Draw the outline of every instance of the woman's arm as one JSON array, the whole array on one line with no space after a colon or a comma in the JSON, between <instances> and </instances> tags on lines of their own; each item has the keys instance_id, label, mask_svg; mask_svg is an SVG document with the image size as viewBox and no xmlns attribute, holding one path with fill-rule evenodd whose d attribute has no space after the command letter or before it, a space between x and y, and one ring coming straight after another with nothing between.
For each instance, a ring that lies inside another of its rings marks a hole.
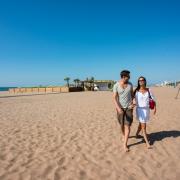
<instances>
[{"instance_id":1,"label":"woman's arm","mask_svg":"<svg viewBox=\"0 0 180 180\"><path fill-rule=\"evenodd\" d=\"M135 107L137 103L136 100L136 90L134 91L132 86L132 92L133 104L134 108Z\"/></svg>"},{"instance_id":2,"label":"woman's arm","mask_svg":"<svg viewBox=\"0 0 180 180\"><path fill-rule=\"evenodd\" d=\"M149 89L149 93L150 93L152 99L153 99L155 103L154 112L154 116L156 114L157 110L157 104L156 106L157 102L156 104L156 99L154 95L154 94L151 89Z\"/></svg>"},{"instance_id":3,"label":"woman's arm","mask_svg":"<svg viewBox=\"0 0 180 180\"><path fill-rule=\"evenodd\" d=\"M156 102L156 98L155 98L154 94L151 89L149 89L149 93L150 93L152 99Z\"/></svg>"},{"instance_id":4,"label":"woman's arm","mask_svg":"<svg viewBox=\"0 0 180 180\"><path fill-rule=\"evenodd\" d=\"M136 105L136 103L134 93L132 82L131 84L130 82L131 86L131 93L132 101L130 107L131 108L133 109Z\"/></svg>"}]
</instances>

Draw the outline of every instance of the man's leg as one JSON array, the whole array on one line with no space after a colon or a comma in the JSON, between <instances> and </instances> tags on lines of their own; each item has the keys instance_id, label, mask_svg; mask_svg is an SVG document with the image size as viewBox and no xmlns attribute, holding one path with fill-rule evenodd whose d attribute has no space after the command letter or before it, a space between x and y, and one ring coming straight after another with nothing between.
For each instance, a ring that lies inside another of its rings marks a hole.
<instances>
[{"instance_id":1,"label":"man's leg","mask_svg":"<svg viewBox=\"0 0 180 180\"><path fill-rule=\"evenodd\" d=\"M130 132L130 126L126 124L124 126L125 131L124 134L125 135L124 138L124 149L126 153L127 151L128 153L129 149L127 145Z\"/></svg>"},{"instance_id":2,"label":"man's leg","mask_svg":"<svg viewBox=\"0 0 180 180\"><path fill-rule=\"evenodd\" d=\"M124 141L124 147L126 153L127 151L128 153L129 149L127 145L128 140L130 132L130 127L133 121L133 110L131 109L127 109L124 115L125 115L124 118L124 125L125 133L124 131L125 136Z\"/></svg>"},{"instance_id":3,"label":"man's leg","mask_svg":"<svg viewBox=\"0 0 180 180\"><path fill-rule=\"evenodd\" d=\"M124 125L121 124L121 128L122 138L123 143L124 142L125 136L125 130Z\"/></svg>"},{"instance_id":4,"label":"man's leg","mask_svg":"<svg viewBox=\"0 0 180 180\"><path fill-rule=\"evenodd\" d=\"M125 136L125 129L123 124L121 124L121 131L123 136Z\"/></svg>"},{"instance_id":5,"label":"man's leg","mask_svg":"<svg viewBox=\"0 0 180 180\"><path fill-rule=\"evenodd\" d=\"M122 140L124 141L125 132L124 123L124 119L123 121L124 117L124 113L121 114L117 113L117 117L120 125L121 126Z\"/></svg>"}]
</instances>

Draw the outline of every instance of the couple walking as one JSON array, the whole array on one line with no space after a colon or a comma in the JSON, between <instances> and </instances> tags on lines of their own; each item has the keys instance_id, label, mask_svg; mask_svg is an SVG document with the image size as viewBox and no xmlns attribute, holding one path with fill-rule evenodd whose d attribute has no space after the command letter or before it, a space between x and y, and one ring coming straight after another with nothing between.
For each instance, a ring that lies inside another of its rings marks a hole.
<instances>
[{"instance_id":1,"label":"couple walking","mask_svg":"<svg viewBox=\"0 0 180 180\"><path fill-rule=\"evenodd\" d=\"M127 70L123 70L120 74L120 80L114 85L113 90L113 98L115 106L117 113L117 118L121 126L122 133L123 137L124 148L125 152L129 151L128 145L127 145L130 132L130 128L133 121L133 110L136 106L136 117L139 122L139 123L136 134L136 138L140 137L139 136L139 133L142 131L144 139L146 143L147 149L152 148L149 143L146 130L146 123L149 121L150 117L150 111L152 108L155 115L156 113L156 105L154 97L150 89L147 88L146 83L147 83L145 77L142 77L142 76L138 78L138 83L137 87L134 91L133 89L133 85L129 82L130 76L130 72Z\"/></svg>"}]
</instances>

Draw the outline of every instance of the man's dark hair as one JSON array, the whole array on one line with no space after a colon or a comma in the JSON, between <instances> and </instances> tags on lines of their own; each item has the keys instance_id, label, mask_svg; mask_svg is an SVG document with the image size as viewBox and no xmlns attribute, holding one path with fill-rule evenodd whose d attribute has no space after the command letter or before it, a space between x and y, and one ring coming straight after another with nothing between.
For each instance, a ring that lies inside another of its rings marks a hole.
<instances>
[{"instance_id":1,"label":"man's dark hair","mask_svg":"<svg viewBox=\"0 0 180 180\"><path fill-rule=\"evenodd\" d=\"M125 77L128 77L130 73L130 71L126 70L122 70L124 71L121 71L120 75L122 79L125 75Z\"/></svg>"}]
</instances>

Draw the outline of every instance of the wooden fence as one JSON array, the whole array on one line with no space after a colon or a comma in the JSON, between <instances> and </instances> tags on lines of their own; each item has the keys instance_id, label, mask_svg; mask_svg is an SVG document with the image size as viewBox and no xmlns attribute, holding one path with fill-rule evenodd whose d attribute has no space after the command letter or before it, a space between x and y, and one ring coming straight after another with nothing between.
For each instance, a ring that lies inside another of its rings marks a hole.
<instances>
[{"instance_id":1,"label":"wooden fence","mask_svg":"<svg viewBox=\"0 0 180 180\"><path fill-rule=\"evenodd\" d=\"M70 88L66 87L41 87L37 88L13 88L9 89L9 93L51 93L70 92Z\"/></svg>"}]
</instances>

